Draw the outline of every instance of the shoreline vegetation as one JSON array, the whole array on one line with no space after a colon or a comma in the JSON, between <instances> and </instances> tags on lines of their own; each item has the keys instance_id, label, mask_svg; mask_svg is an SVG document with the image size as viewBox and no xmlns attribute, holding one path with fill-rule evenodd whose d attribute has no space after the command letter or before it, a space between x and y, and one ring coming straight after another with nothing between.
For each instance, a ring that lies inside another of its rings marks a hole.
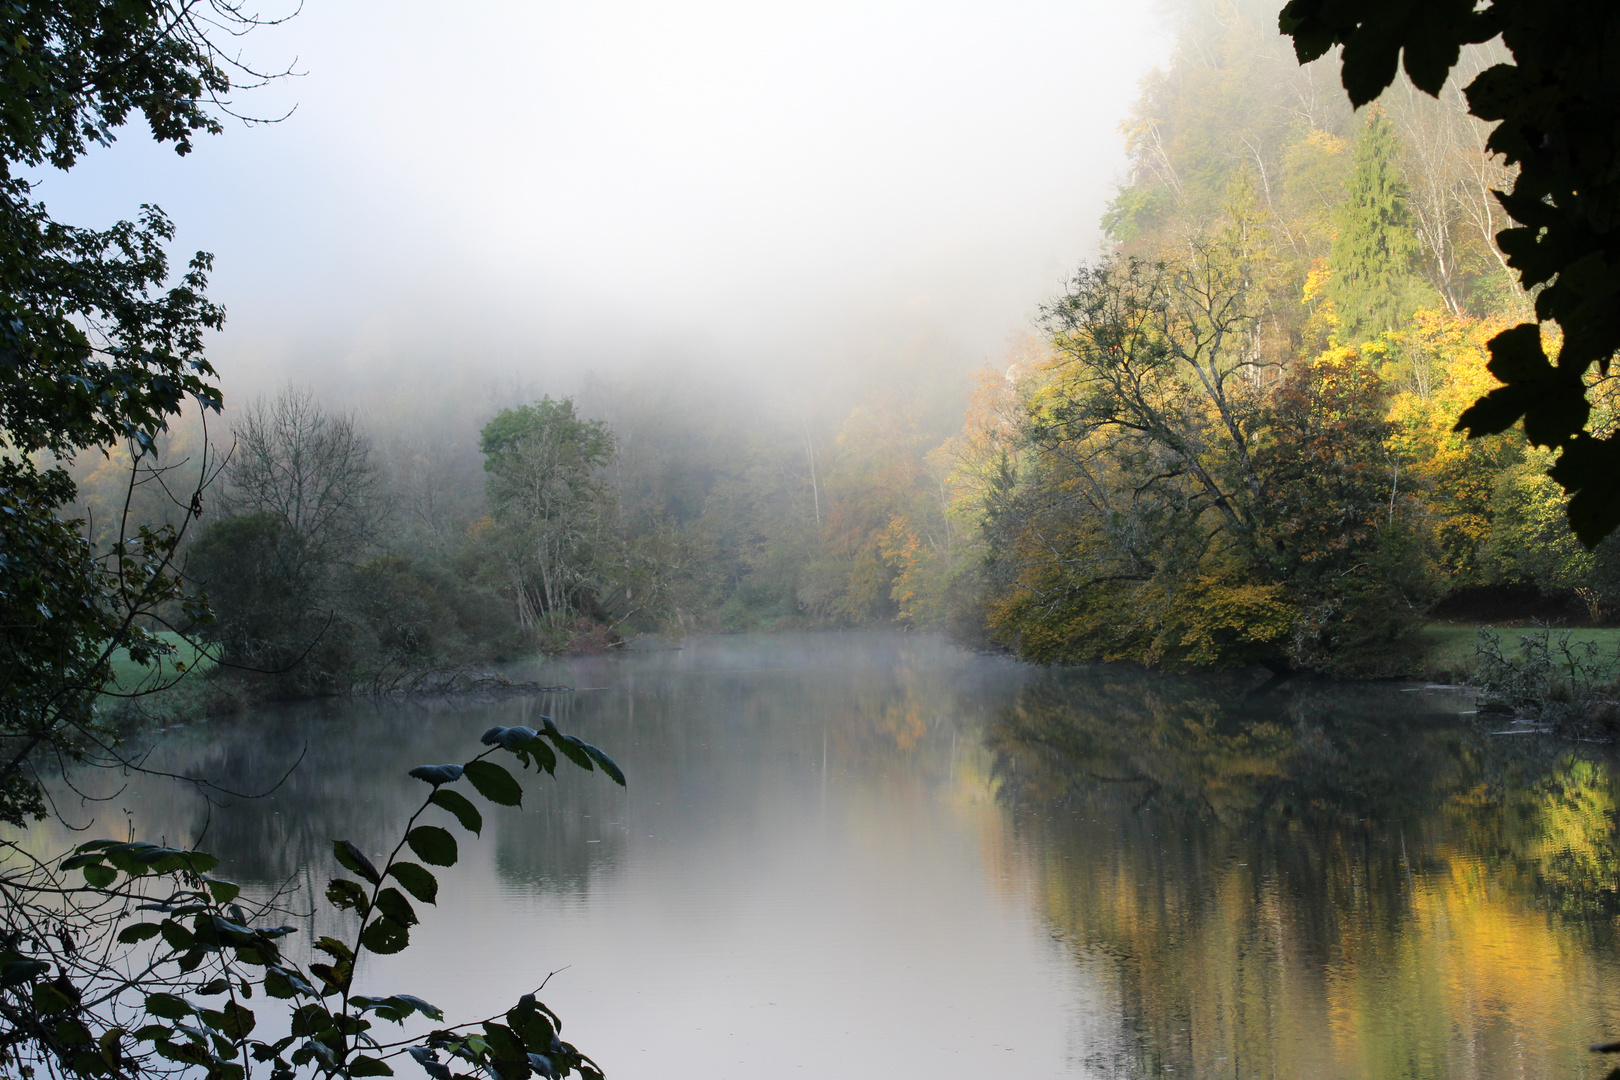
<instances>
[{"instance_id":1,"label":"shoreline vegetation","mask_svg":"<svg viewBox=\"0 0 1620 1080\"><path fill-rule=\"evenodd\" d=\"M1411 667L1387 678L1474 694L1480 716L1508 717L1530 730L1584 741L1613 742L1620 738L1620 628L1567 626L1534 621L1519 625L1429 623L1414 638L1417 654ZM223 669L179 635L168 634L182 669L169 660L161 683L154 683L151 670L115 656L115 680L99 707L110 722L128 734L238 715L257 705L286 697L266 692L265 685ZM381 697L465 695L548 695L574 693L580 688L513 679L503 671L474 666L406 673L386 685L357 686L325 696ZM1272 672L1256 664L1268 684L1302 676L1348 682L1309 672ZM680 648L679 644L646 645L657 637L624 641L619 654L640 653L649 647ZM1150 670L1137 663L1124 662L1121 669ZM1011 654L1009 649L991 647L984 651Z\"/></svg>"}]
</instances>

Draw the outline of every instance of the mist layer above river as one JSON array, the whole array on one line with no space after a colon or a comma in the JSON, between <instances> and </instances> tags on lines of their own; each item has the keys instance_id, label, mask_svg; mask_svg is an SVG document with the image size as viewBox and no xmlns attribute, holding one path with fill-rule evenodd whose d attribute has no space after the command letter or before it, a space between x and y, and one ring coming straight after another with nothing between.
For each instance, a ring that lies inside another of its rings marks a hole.
<instances>
[{"instance_id":1,"label":"mist layer above river","mask_svg":"<svg viewBox=\"0 0 1620 1080\"><path fill-rule=\"evenodd\" d=\"M513 673L574 692L484 700L333 700L164 732L152 763L242 790L270 785L303 753L303 761L271 796L211 808L185 788L140 777L109 803L64 808L96 824L80 838L38 827L28 838L38 848L127 831L218 852L224 872L261 893L291 883L294 908L316 909L307 938L346 927L318 896L336 837L382 854L423 794L409 767L471 758L484 727L532 722L541 712L611 753L630 777L627 790L576 770L529 782L521 811L490 807L406 953L373 962L359 977L367 992L414 992L467 1019L495 1013L559 968L545 992L573 1040L616 1077L965 1076L1423 1076L1582 1075L1597 1068L1584 1046L1620 1029L1613 763L1582 749L1490 733L1460 695L1315 683L1261 693L1244 679L1182 680L1107 669L1040 670L914 635L831 634L687 639L680 648L547 664Z\"/></svg>"}]
</instances>

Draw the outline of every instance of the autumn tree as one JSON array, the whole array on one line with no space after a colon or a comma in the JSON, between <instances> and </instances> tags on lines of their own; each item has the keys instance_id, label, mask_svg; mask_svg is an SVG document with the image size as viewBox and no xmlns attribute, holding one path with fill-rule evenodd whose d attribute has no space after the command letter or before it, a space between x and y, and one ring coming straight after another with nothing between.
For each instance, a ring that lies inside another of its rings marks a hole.
<instances>
[{"instance_id":1,"label":"autumn tree","mask_svg":"<svg viewBox=\"0 0 1620 1080\"><path fill-rule=\"evenodd\" d=\"M1388 419L1388 395L1374 365L1348 348L1336 348L1311 361L1296 363L1271 394L1254 465L1262 479L1272 573L1285 584L1297 612L1292 632L1294 662L1323 671L1360 673L1395 670L1401 648L1422 626L1439 591L1427 531L1415 526L1411 493L1401 489L1399 465L1389 447L1397 426Z\"/></svg>"},{"instance_id":2,"label":"autumn tree","mask_svg":"<svg viewBox=\"0 0 1620 1080\"><path fill-rule=\"evenodd\" d=\"M1386 444L1395 433L1374 364L1343 347L1316 359L1278 364L1258 348L1254 329L1268 314L1243 252L1229 232L1223 241L1200 241L1184 262L1151 264L1118 258L1081 271L1064 297L1046 310L1052 359L1022 380L1018 439L978 483L991 561L991 622L998 634L1035 660L1126 659L1178 667L1222 667L1252 663L1349 673L1390 670L1434 599L1426 545Z\"/></svg>"}]
</instances>

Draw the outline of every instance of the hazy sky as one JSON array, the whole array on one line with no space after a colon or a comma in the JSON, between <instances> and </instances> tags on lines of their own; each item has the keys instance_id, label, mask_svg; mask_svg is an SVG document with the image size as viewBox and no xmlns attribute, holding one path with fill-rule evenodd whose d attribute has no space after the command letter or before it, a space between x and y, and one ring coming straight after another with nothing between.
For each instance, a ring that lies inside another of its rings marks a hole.
<instances>
[{"instance_id":1,"label":"hazy sky","mask_svg":"<svg viewBox=\"0 0 1620 1080\"><path fill-rule=\"evenodd\" d=\"M70 175L47 175L39 193L60 218L100 225L156 201L178 221L180 255L200 247L217 254L214 295L229 308L229 324L212 349L228 388L256 390L289 378L356 387L399 372L506 371L546 381L554 371L671 362L739 365L797 376L816 365L877 357L896 342L921 338L970 360L992 358L1075 263L1097 250L1096 222L1124 166L1118 125L1145 74L1168 53L1168 34L1155 5L1101 0L821 0L815 4L702 0L435 3L309 0L299 17L246 43L263 64L295 60L304 75L240 99L255 114L297 109L284 123L245 129L235 124L182 160L132 130Z\"/></svg>"}]
</instances>

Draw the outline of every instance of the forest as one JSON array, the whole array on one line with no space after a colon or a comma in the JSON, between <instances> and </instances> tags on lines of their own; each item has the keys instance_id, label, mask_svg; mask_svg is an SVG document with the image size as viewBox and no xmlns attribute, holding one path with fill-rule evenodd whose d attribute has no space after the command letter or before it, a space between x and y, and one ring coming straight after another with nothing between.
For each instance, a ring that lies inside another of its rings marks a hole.
<instances>
[{"instance_id":1,"label":"forest","mask_svg":"<svg viewBox=\"0 0 1620 1080\"><path fill-rule=\"evenodd\" d=\"M926 341L875 358L863 379L789 391L672 370L586 378L578 389L488 387L433 415L425 406L352 408L300 386L227 407L224 424L177 423L155 443L72 459L80 512L101 545L123 524L122 506L154 524L185 516L178 480L201 483L202 519L187 538L184 574L212 603L211 624L171 623L212 643L223 662L277 695L402 688L524 653L617 648L637 634L882 626L934 631L1041 662L1126 661L1172 669L1267 668L1374 677L1413 670L1413 635L1439 612L1477 621L1530 616L1602 624L1620 607L1620 540L1586 549L1567 524L1551 451L1531 446L1517 429L1473 439L1453 428L1460 412L1495 385L1487 342L1531 310L1494 238L1508 221L1492 192L1513 180L1458 88L1505 55L1500 44L1470 47L1437 98L1400 79L1372 106L1351 110L1330 59L1300 66L1265 3L1184 11L1171 63L1146 80L1124 131L1131 167L1103 218L1104 250L1074 273L1001 357L975 374L935 360ZM1592 430L1607 431L1613 409L1607 377L1591 378Z\"/></svg>"}]
</instances>

